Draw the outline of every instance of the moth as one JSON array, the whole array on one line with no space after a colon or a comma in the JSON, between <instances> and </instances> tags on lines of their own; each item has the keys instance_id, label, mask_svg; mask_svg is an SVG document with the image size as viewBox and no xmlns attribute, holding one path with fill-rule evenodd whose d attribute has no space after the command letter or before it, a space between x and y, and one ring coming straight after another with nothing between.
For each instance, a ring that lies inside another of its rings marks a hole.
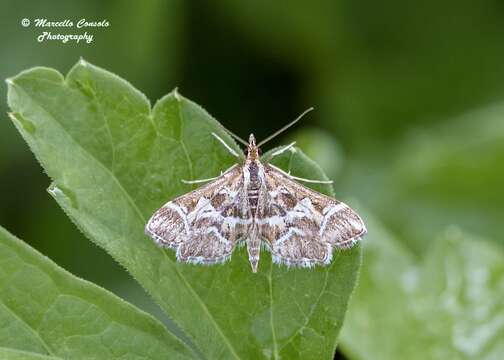
<instances>
[{"instance_id":1,"label":"moth","mask_svg":"<svg viewBox=\"0 0 504 360\"><path fill-rule=\"evenodd\" d=\"M360 216L346 204L301 185L299 181L317 183L329 183L325 181L304 179L293 176L270 163L271 159L288 150L295 151L292 143L272 153L269 158L261 161L259 147L298 121L310 108L295 120L266 139L257 144L254 135L250 135L248 143L229 131L229 134L246 145L246 157L243 163L234 165L216 178L184 182L189 183L209 182L199 188L168 202L154 213L146 225L145 232L161 246L175 249L177 261L200 264L214 264L224 262L230 258L233 251L238 245L246 244L252 271L257 272L261 248L271 252L273 262L298 267L310 267L330 264L334 249L350 249L366 232L366 228ZM212 133L235 157L241 157L216 134Z\"/></svg>"}]
</instances>

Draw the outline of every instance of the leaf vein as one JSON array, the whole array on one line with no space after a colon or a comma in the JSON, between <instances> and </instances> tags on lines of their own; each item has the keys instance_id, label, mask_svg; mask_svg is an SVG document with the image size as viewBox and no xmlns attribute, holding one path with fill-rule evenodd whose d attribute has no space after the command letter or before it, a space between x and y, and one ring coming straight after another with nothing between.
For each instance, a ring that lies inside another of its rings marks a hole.
<instances>
[{"instance_id":1,"label":"leaf vein","mask_svg":"<svg viewBox=\"0 0 504 360\"><path fill-rule=\"evenodd\" d=\"M321 299L327 288L330 268L332 267L335 262L336 259L333 259L333 261L330 266L329 266L325 272L325 274L324 283L320 292L314 304L311 306L309 314L306 316L305 314L305 321L303 325L294 333L290 336L282 347L281 349L285 348L288 344L292 342L295 337L299 334L306 328L307 328L310 320Z\"/></svg>"},{"instance_id":2,"label":"leaf vein","mask_svg":"<svg viewBox=\"0 0 504 360\"><path fill-rule=\"evenodd\" d=\"M0 306L1 306L9 313L27 327L32 333L40 342L44 348L47 352L48 355L55 355L56 353L52 351L48 343L42 338L38 332L23 319L17 315L14 311L3 302L0 301Z\"/></svg>"},{"instance_id":3,"label":"leaf vein","mask_svg":"<svg viewBox=\"0 0 504 360\"><path fill-rule=\"evenodd\" d=\"M270 270L268 276L267 275L269 285L270 309L270 326L272 334L273 346L274 354L274 358L277 359L279 358L278 347L274 325L274 320L273 299L272 271L273 269L273 262L270 262Z\"/></svg>"}]
</instances>

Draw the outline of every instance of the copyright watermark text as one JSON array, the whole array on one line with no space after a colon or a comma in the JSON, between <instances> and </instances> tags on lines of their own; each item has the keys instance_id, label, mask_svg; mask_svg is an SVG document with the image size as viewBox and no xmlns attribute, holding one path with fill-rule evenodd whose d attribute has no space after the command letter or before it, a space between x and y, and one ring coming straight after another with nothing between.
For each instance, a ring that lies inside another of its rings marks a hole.
<instances>
[{"instance_id":1,"label":"copyright watermark text","mask_svg":"<svg viewBox=\"0 0 504 360\"><path fill-rule=\"evenodd\" d=\"M71 42L78 43L82 42L84 43L91 44L95 38L93 32L99 29L104 29L109 27L110 25L109 21L105 19L101 20L95 20L82 18L77 20L71 19L54 20L45 18L30 19L24 18L20 20L21 26L26 28L31 27L36 28L40 28L41 32L36 35L36 40L40 43L51 41L58 41L64 44Z\"/></svg>"}]
</instances>

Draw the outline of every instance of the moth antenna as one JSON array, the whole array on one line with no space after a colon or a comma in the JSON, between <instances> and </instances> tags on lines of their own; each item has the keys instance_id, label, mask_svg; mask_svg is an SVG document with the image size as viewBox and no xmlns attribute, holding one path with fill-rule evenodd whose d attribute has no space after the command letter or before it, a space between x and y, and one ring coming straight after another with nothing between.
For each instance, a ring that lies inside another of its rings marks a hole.
<instances>
[{"instance_id":1,"label":"moth antenna","mask_svg":"<svg viewBox=\"0 0 504 360\"><path fill-rule=\"evenodd\" d=\"M312 107L310 107L302 113L294 120L280 129L257 144L258 148L259 147L263 145L277 136L292 126L300 120L308 113L315 109Z\"/></svg>"},{"instance_id":2,"label":"moth antenna","mask_svg":"<svg viewBox=\"0 0 504 360\"><path fill-rule=\"evenodd\" d=\"M234 133L223 126L222 127L229 135L242 144L246 146L248 146L249 145L247 141L244 140Z\"/></svg>"}]
</instances>

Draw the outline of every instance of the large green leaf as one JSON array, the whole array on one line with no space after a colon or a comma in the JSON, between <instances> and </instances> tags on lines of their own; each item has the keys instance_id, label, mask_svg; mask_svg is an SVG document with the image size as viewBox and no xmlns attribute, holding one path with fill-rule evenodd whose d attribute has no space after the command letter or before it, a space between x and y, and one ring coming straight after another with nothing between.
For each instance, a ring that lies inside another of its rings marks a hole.
<instances>
[{"instance_id":1,"label":"large green leaf","mask_svg":"<svg viewBox=\"0 0 504 360\"><path fill-rule=\"evenodd\" d=\"M364 264L362 268L359 285L355 292L341 337L343 351L353 359L393 360L398 359L501 359L504 350L504 254L498 246L465 234L455 227L448 229L443 235L439 236L421 261L416 258L376 222L372 221L368 224L374 240L364 244Z\"/></svg>"},{"instance_id":2,"label":"large green leaf","mask_svg":"<svg viewBox=\"0 0 504 360\"><path fill-rule=\"evenodd\" d=\"M192 189L179 180L214 177L236 160L210 133L215 131L238 152L238 147L221 127L201 108L174 91L157 102L152 110L146 97L117 76L81 61L70 72L66 78L56 71L48 68L31 69L9 80L9 101L13 121L48 174L54 181L49 191L66 212L86 235L108 252L130 272L188 335L207 358L332 358L349 297L353 289L360 262L360 247L337 254L329 267L312 269L288 269L271 264L270 255L263 252L257 274L252 274L244 249L237 249L231 261L222 266L204 267L177 263L172 251L159 248L143 232L144 225L151 214L165 202ZM310 178L323 178L323 172L299 152L287 152L278 162L292 167L293 174ZM322 190L328 194L332 189L326 186Z\"/></svg>"},{"instance_id":3,"label":"large green leaf","mask_svg":"<svg viewBox=\"0 0 504 360\"><path fill-rule=\"evenodd\" d=\"M68 358L91 359L176 359L190 358L194 355L183 343L165 329L163 325L150 316L99 287L71 275L0 227L0 359L37 358L37 354Z\"/></svg>"}]
</instances>

